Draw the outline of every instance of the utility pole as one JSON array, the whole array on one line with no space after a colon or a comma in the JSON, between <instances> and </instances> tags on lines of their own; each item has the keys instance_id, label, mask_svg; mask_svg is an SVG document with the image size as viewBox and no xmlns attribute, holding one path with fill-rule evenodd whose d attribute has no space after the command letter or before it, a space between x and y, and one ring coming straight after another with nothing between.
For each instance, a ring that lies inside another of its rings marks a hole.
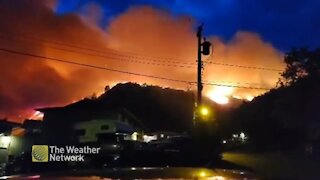
<instances>
[{"instance_id":1,"label":"utility pole","mask_svg":"<svg viewBox=\"0 0 320 180\"><path fill-rule=\"evenodd\" d=\"M197 31L198 45L198 49L197 53L198 57L197 78L197 106L194 113L194 125L195 125L197 120L202 120L208 118L209 113L209 109L203 105L202 100L202 91L203 87L202 80L202 73L203 65L202 58L202 54L205 55L209 55L210 53L210 51L211 43L204 38L203 38L202 34L203 28L203 24L202 24L198 27Z\"/></svg>"},{"instance_id":2,"label":"utility pole","mask_svg":"<svg viewBox=\"0 0 320 180\"><path fill-rule=\"evenodd\" d=\"M198 40L198 71L197 78L197 106L201 105L202 103L202 91L203 87L202 82L202 58L201 60L202 54L202 38L203 24L201 24L198 28L197 34Z\"/></svg>"}]
</instances>

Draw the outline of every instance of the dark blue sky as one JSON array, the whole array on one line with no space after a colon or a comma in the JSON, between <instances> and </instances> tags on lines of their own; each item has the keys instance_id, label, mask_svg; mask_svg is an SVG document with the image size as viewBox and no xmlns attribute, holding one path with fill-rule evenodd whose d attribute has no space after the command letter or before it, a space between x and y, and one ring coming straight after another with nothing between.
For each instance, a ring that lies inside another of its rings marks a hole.
<instances>
[{"instance_id":1,"label":"dark blue sky","mask_svg":"<svg viewBox=\"0 0 320 180\"><path fill-rule=\"evenodd\" d=\"M279 49L285 51L295 47L309 47L311 48L320 47L320 0L60 0L56 11L59 15L71 12L84 13L84 8L88 3L93 2L97 3L102 7L104 16L101 25L104 26L108 24L109 19L113 18L127 10L130 6L149 5L156 8L166 10L174 15L187 15L193 17L198 23L203 22L206 24L206 34L211 35L217 35L227 40L231 38L239 30L259 33L264 40L270 42Z\"/></svg>"}]
</instances>

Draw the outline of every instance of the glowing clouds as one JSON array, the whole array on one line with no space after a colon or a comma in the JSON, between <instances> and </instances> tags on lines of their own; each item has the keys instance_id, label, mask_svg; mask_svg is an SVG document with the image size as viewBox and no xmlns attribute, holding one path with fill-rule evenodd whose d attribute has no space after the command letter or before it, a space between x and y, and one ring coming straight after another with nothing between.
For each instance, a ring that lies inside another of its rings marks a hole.
<instances>
[{"instance_id":1,"label":"glowing clouds","mask_svg":"<svg viewBox=\"0 0 320 180\"><path fill-rule=\"evenodd\" d=\"M77 99L92 94L97 88L95 80L106 79L101 74L96 75L97 71L71 66L66 66L59 63L49 63L40 59L27 56L8 53L0 51L0 67L6 67L1 69L0 84L0 118L7 118L11 120L21 121L26 118L33 117L33 109L38 107L63 105L71 102L72 99ZM0 17L0 32L7 38L2 38L0 42L0 46L5 49L9 49L21 52L59 58L69 58L81 62L80 55L71 55L67 52L48 51L47 43L45 43L40 40L30 40L30 37L35 37L38 39L45 39L49 41L60 41L79 44L82 46L91 47L102 46L100 33L82 22L81 18L74 14L70 14L65 16L58 16L54 14L50 5L50 9L45 2L50 1L24 0L13 2L8 0L6 1L0 1L0 10L2 14ZM68 72L63 75L62 71ZM12 38L19 39L14 41ZM22 40L28 38L29 40Z\"/></svg>"}]
</instances>

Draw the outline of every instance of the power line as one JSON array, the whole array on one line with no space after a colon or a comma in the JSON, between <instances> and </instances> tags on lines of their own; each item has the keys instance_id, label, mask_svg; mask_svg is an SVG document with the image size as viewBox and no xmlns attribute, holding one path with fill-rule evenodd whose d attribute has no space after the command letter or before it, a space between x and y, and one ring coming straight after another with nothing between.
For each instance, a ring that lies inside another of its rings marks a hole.
<instances>
[{"instance_id":1,"label":"power line","mask_svg":"<svg viewBox=\"0 0 320 180\"><path fill-rule=\"evenodd\" d=\"M33 54L29 53L21 52L13 50L6 49L0 48L0 51L22 55L28 56L41 59L54 61L64 63L70 64L87 67L104 70L113 72L122 73L139 76L147 77L156 79L160 79L165 80L179 82L185 83L189 83L191 82L189 81L181 80L168 78L149 75L137 73L126 71L108 68L94 65L89 64L81 63L65 60L60 59L56 58L49 57L38 55ZM195 83L193 82L192 82L191 83Z\"/></svg>"},{"instance_id":2,"label":"power line","mask_svg":"<svg viewBox=\"0 0 320 180\"><path fill-rule=\"evenodd\" d=\"M226 85L231 84L231 85L235 84L239 85L243 85L246 84L244 85L254 86L258 85L259 87L259 84L257 83L240 82L223 81L216 82L214 81L208 81L204 80L203 82L209 83L224 84ZM265 87L265 89L270 89L272 88Z\"/></svg>"},{"instance_id":3,"label":"power line","mask_svg":"<svg viewBox=\"0 0 320 180\"><path fill-rule=\"evenodd\" d=\"M98 48L96 49L75 45L71 43L67 43L63 42L50 40L38 38L36 37L30 37L30 36L26 38L30 38L42 42L48 43L65 46L68 47L80 49L88 51L92 51L105 54L106 53L112 54L120 56L129 57L133 58L144 59L157 62L169 63L180 64L187 64L191 65L196 63L193 62L183 62L186 60L180 59L169 58L163 57L158 57L143 55L136 54L131 52L120 51L108 48ZM97 50L97 49L102 49L105 51ZM158 60L160 59L168 59L166 60ZM167 61L169 60L177 60L175 61ZM9 36L5 35L3 36L7 37ZM23 37L21 38L25 38L27 37ZM16 35L15 35L13 36L18 36ZM127 55L130 54L132 55Z\"/></svg>"},{"instance_id":4,"label":"power line","mask_svg":"<svg viewBox=\"0 0 320 180\"><path fill-rule=\"evenodd\" d=\"M261 70L272 71L281 72L284 70L269 68L258 67L252 66L247 66L232 64L223 63L211 62L205 62L210 65L211 64L223 66L227 66L239 68L254 69Z\"/></svg>"},{"instance_id":5,"label":"power line","mask_svg":"<svg viewBox=\"0 0 320 180\"><path fill-rule=\"evenodd\" d=\"M265 90L270 90L273 88L260 87L244 86L237 85L225 84L220 84L212 82L205 82L202 84L207 85L217 86L230 87L237 88L250 89Z\"/></svg>"},{"instance_id":6,"label":"power line","mask_svg":"<svg viewBox=\"0 0 320 180\"><path fill-rule=\"evenodd\" d=\"M63 63L75 65L79 66L92 68L114 72L120 73L133 75L163 80L176 82L192 84L196 84L198 82L182 80L169 78L150 75L138 73L127 71L115 69L108 68L99 66L71 61L61 59L57 58L48 57L40 55L33 54L24 52L17 51L8 49L0 48L0 51L27 56L28 56L45 60L49 60ZM255 89L270 90L270 89L258 87L241 86L237 85L229 85L214 83L207 82L202 84L206 85L217 86L232 87L236 88Z\"/></svg>"},{"instance_id":7,"label":"power line","mask_svg":"<svg viewBox=\"0 0 320 180\"><path fill-rule=\"evenodd\" d=\"M194 68L191 66L196 65L196 63L190 62L183 62L186 60L172 58L160 57L149 56L136 54L136 53L120 51L108 48L102 48L107 51L102 51L95 49L78 46L71 43L67 43L58 41L47 40L35 37L28 37L39 41L44 42L48 44L53 44L60 45L73 48L82 49L88 51L92 51L109 55L111 54L112 55L126 57L134 59L145 60L154 62L158 62L176 64L186 64L184 65L175 65L161 64L141 62L136 61L135 63L139 63L146 64L164 66ZM209 65L215 65L233 67L237 68L241 68L252 69L269 71L282 72L283 70L271 68L258 67L252 66L248 66L233 64L224 63L212 62L203 62ZM85 52L74 51L73 49L73 52L83 53ZM171 61L169 61L159 60L162 59L166 59ZM96 56L98 55L95 55L86 53L86 54ZM56 47L52 47L50 48L54 48L58 49ZM27 38L25 37L21 37L25 39ZM129 54L134 54L132 55L127 55ZM176 60L177 61L172 61L172 60ZM9 36L5 36L6 38ZM62 49L60 48L60 50L64 50ZM69 51L71 50L66 50Z\"/></svg>"},{"instance_id":8,"label":"power line","mask_svg":"<svg viewBox=\"0 0 320 180\"><path fill-rule=\"evenodd\" d=\"M104 55L100 54L86 52L74 50L75 49L69 49L58 47L45 45L46 48L47 47L53 49L65 51L81 54L104 58L108 58L108 60L117 60L129 62L134 63L144 64L148 65L161 66L173 67L184 68L193 68L193 66L184 65L178 64L167 64L157 63L153 61L143 61L126 59L119 57L120 55L115 55L111 54L104 53ZM44 45L44 43L42 42L35 42L32 40L31 40L32 42L31 43L42 45ZM17 41L19 41L20 40L14 39L12 40ZM122 56L128 57L125 55L121 55ZM0 36L0 38L4 38L2 37ZM27 40L29 43L30 41L29 39L29 41ZM137 59L139 58L134 58Z\"/></svg>"}]
</instances>

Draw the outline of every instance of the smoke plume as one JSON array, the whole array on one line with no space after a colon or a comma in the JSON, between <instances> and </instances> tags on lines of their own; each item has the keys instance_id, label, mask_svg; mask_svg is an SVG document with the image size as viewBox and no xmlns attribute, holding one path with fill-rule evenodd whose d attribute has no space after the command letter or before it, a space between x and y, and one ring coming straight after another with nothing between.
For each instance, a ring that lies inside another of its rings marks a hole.
<instances>
[{"instance_id":1,"label":"smoke plume","mask_svg":"<svg viewBox=\"0 0 320 180\"><path fill-rule=\"evenodd\" d=\"M197 41L195 33L195 23L191 17L181 17L173 16L166 12L145 6L141 7L133 7L115 18L105 27L101 27L97 23L102 16L98 5L90 4L86 10L86 15L71 14L59 15L55 14L55 1L20 0L22 1L1 0L0 5L0 24L0 48L75 62L89 64L106 68L188 81L196 81L196 49ZM183 89L195 89L194 84L175 82L107 71L57 62L29 56L0 51L0 65L1 69L0 84L0 117L7 117L14 120L21 120L30 116L34 113L33 109L46 106L60 106L93 94L102 92L105 85L113 85L119 82L126 82L130 81ZM231 41L223 41L216 37L208 37L214 44L214 54L209 57L203 57L206 61L211 62L283 69L282 53L278 51L270 44L262 40L257 34L249 32L238 32ZM231 84L241 86L256 86L273 87L279 76L278 72L217 65L205 63L204 79L221 84ZM233 88L227 96L232 95L243 98L259 95L265 91L250 89ZM215 91L216 86L205 86L205 95Z\"/></svg>"}]
</instances>

